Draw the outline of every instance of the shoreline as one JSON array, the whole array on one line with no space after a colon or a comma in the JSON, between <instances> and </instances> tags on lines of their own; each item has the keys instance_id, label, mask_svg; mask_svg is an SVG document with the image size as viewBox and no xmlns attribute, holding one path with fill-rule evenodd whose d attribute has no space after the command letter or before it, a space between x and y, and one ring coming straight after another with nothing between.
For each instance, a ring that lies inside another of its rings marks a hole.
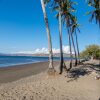
<instances>
[{"instance_id":1,"label":"shoreline","mask_svg":"<svg viewBox=\"0 0 100 100\"><path fill-rule=\"evenodd\" d=\"M32 64L37 63L47 62L49 61L39 61L35 62L31 62L23 63L16 64L4 65L0 66L0 68L5 68L17 66L22 65Z\"/></svg>"},{"instance_id":2,"label":"shoreline","mask_svg":"<svg viewBox=\"0 0 100 100\"><path fill-rule=\"evenodd\" d=\"M18 65L31 64L35 63L48 62L50 60L45 60L43 61L34 61L24 62L20 63L22 62L16 63L12 63L0 64L0 68L12 67ZM65 61L68 61L72 58L68 57L64 57L66 58ZM55 63L55 61L59 61L61 59L56 60L58 59L53 60ZM58 57L53 57L56 58L60 58ZM73 57L72 60L75 60ZM23 57L25 56L20 56ZM48 57L43 57L46 58ZM25 57L27 57L26 55ZM41 58L40 56L39 58ZM13 57L13 56L12 55L12 57ZM29 57L30 57L30 56L29 55Z\"/></svg>"},{"instance_id":3,"label":"shoreline","mask_svg":"<svg viewBox=\"0 0 100 100\"><path fill-rule=\"evenodd\" d=\"M6 83L15 81L20 79L23 78L34 75L38 74L47 70L48 68L49 63L47 62L39 62L35 63L29 64L16 65L9 67L11 66L7 67L1 67L0 70L0 85L2 83ZM57 66L59 64L58 61L54 61L54 66Z\"/></svg>"},{"instance_id":4,"label":"shoreline","mask_svg":"<svg viewBox=\"0 0 100 100\"><path fill-rule=\"evenodd\" d=\"M0 84L7 83L19 80L23 78L39 74L40 73L44 72L48 69L49 63L50 62L46 61L44 62L40 62L30 63L18 65L14 65L6 67L0 67ZM55 67L56 69L57 65L58 67L60 62L59 61L54 61L53 64ZM69 60L64 61L66 62L66 65L69 65ZM99 60L97 60L96 65L98 61ZM57 68L56 70L58 70Z\"/></svg>"}]
</instances>

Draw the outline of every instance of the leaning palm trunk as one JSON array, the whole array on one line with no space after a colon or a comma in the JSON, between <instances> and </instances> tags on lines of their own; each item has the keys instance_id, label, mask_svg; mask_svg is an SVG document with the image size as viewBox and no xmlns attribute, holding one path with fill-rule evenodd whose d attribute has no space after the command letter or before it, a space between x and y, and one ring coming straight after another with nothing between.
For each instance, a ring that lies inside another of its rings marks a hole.
<instances>
[{"instance_id":1,"label":"leaning palm trunk","mask_svg":"<svg viewBox=\"0 0 100 100\"><path fill-rule=\"evenodd\" d=\"M71 42L71 38L69 28L68 31L68 36L69 40L70 52L70 57L71 61L70 59L70 66L68 70L67 68L67 72L71 70L72 66L72 56L73 58L72 53Z\"/></svg>"},{"instance_id":2,"label":"leaning palm trunk","mask_svg":"<svg viewBox=\"0 0 100 100\"><path fill-rule=\"evenodd\" d=\"M79 51L78 40L76 32L75 31L76 43L77 49L79 62L80 64L80 58L79 60L80 55Z\"/></svg>"},{"instance_id":3,"label":"leaning palm trunk","mask_svg":"<svg viewBox=\"0 0 100 100\"><path fill-rule=\"evenodd\" d=\"M72 32L70 35L71 35L72 42L74 50L75 56L75 66L77 66L77 55L75 45L74 40Z\"/></svg>"},{"instance_id":4,"label":"leaning palm trunk","mask_svg":"<svg viewBox=\"0 0 100 100\"><path fill-rule=\"evenodd\" d=\"M61 11L59 11L59 31L60 43L60 74L62 74L63 68L64 63L63 54L62 41L62 26L61 15Z\"/></svg>"},{"instance_id":5,"label":"leaning palm trunk","mask_svg":"<svg viewBox=\"0 0 100 100\"><path fill-rule=\"evenodd\" d=\"M49 56L49 71L52 71L52 68L54 71L53 62L53 58L52 47L51 38L49 26L47 15L45 8L44 0L41 0L42 10L43 10L44 18L46 26L47 36L48 40L48 44Z\"/></svg>"}]
</instances>

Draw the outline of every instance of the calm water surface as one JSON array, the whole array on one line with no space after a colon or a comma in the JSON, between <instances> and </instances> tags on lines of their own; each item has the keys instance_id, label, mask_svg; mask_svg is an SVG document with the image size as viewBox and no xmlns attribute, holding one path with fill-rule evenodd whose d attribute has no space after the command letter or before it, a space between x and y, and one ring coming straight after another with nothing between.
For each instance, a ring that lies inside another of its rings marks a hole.
<instances>
[{"instance_id":1,"label":"calm water surface","mask_svg":"<svg viewBox=\"0 0 100 100\"><path fill-rule=\"evenodd\" d=\"M4 67L16 65L26 64L31 63L44 62L49 60L48 57L40 57L26 56L0 56L0 67ZM56 60L59 60L59 57L55 57L52 59ZM71 58L66 58L64 59L68 60Z\"/></svg>"}]
</instances>

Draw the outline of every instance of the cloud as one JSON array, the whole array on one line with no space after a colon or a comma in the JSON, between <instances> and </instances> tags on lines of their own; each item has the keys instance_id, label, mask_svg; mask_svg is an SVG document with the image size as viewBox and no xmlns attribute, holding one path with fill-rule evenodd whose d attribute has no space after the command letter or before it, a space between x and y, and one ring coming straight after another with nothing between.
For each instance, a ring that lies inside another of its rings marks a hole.
<instances>
[{"instance_id":1,"label":"cloud","mask_svg":"<svg viewBox=\"0 0 100 100\"><path fill-rule=\"evenodd\" d=\"M42 54L40 53L44 54L48 54L49 52L48 53L48 48L42 47L44 48L40 48L39 50L39 48L32 51L22 51L16 53L27 54ZM70 50L69 46L63 46L63 53L70 54ZM53 53L60 53L60 49L55 48L51 49L53 50ZM73 51L73 53L74 53L74 52Z\"/></svg>"},{"instance_id":2,"label":"cloud","mask_svg":"<svg viewBox=\"0 0 100 100\"><path fill-rule=\"evenodd\" d=\"M32 52L35 54L42 54L40 53L48 54L48 49L46 48L40 48L42 49L37 49Z\"/></svg>"}]
</instances>

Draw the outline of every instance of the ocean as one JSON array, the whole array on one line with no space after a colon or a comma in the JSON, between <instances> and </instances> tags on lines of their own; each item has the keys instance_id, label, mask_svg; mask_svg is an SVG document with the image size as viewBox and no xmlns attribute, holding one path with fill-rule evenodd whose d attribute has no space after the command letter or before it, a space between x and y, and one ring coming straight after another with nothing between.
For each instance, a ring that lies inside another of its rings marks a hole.
<instances>
[{"instance_id":1,"label":"ocean","mask_svg":"<svg viewBox=\"0 0 100 100\"><path fill-rule=\"evenodd\" d=\"M0 67L6 67L16 65L27 64L40 62L44 62L49 60L49 58L47 57L40 57L26 56L0 56ZM56 60L59 60L59 57L55 57L52 59ZM66 58L64 59L68 60L71 58Z\"/></svg>"}]
</instances>

